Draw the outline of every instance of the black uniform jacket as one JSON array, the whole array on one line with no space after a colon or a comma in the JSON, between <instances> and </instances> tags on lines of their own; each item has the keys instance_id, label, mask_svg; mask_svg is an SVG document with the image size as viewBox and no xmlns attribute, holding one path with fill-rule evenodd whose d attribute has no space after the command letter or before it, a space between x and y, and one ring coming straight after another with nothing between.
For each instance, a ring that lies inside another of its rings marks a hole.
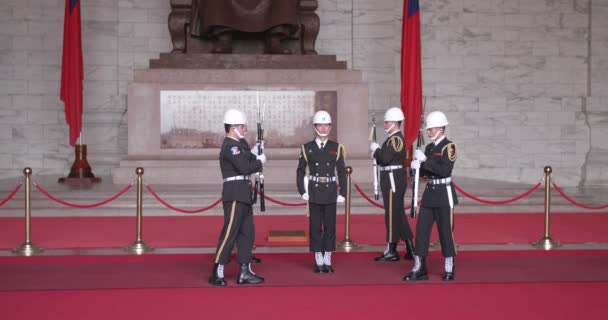
<instances>
[{"instance_id":1,"label":"black uniform jacket","mask_svg":"<svg viewBox=\"0 0 608 320\"><path fill-rule=\"evenodd\" d=\"M249 175L257 172L261 172L263 167L261 161L257 160L256 156L250 152L250 148L246 141L242 139L238 141L227 136L222 143L219 160L222 175L222 179L235 176ZM228 181L223 183L222 197L224 201L232 201L234 200L248 204L252 204L252 196L251 181L247 178L246 180Z\"/></svg>"},{"instance_id":2,"label":"black uniform jacket","mask_svg":"<svg viewBox=\"0 0 608 320\"><path fill-rule=\"evenodd\" d=\"M402 132L398 131L387 138L379 149L376 150L373 155L378 165L383 167L390 166L399 165L403 166L406 155L406 149ZM404 168L393 170L394 179L396 187L405 186L406 184L405 173ZM386 189L390 188L389 171L382 171L380 172L382 188Z\"/></svg>"},{"instance_id":3,"label":"black uniform jacket","mask_svg":"<svg viewBox=\"0 0 608 320\"><path fill-rule=\"evenodd\" d=\"M345 151L342 145L328 139L322 151L319 147L315 140L307 143L302 146L296 174L298 190L300 194L306 193L303 179L306 174L306 167L308 166L311 177L335 177L337 172L337 181L328 183L319 183L309 180L308 187L309 201L313 203L324 204L336 203L338 192L337 182L341 185L340 186L340 195L346 197Z\"/></svg>"},{"instance_id":4,"label":"black uniform jacket","mask_svg":"<svg viewBox=\"0 0 608 320\"><path fill-rule=\"evenodd\" d=\"M428 178L426 179L438 179L450 177L457 157L457 146L445 137L437 146L433 143L428 144L425 149L425 153L427 160L421 164L420 175ZM425 207L449 207L449 203L446 185L434 185L427 182L427 185L424 192L421 205ZM453 185L450 184L454 206L458 201Z\"/></svg>"}]
</instances>

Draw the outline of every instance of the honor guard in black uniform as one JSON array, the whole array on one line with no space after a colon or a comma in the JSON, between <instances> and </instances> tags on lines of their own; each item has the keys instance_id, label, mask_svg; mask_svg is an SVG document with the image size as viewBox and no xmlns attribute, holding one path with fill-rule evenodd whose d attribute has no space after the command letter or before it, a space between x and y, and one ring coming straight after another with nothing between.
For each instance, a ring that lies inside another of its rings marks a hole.
<instances>
[{"instance_id":1,"label":"honor guard in black uniform","mask_svg":"<svg viewBox=\"0 0 608 320\"><path fill-rule=\"evenodd\" d=\"M327 139L331 128L331 115L325 111L317 111L312 119L316 138L302 146L297 169L297 177L296 181L298 190L304 200L308 201L310 214L309 223L309 235L310 239L309 248L315 258L314 273L333 273L334 269L332 265L331 254L336 248L336 217L337 203L345 201L346 192L345 157L345 151L343 145ZM310 175L306 177L306 167L308 167ZM338 182L340 187L338 193Z\"/></svg>"},{"instance_id":2,"label":"honor guard in black uniform","mask_svg":"<svg viewBox=\"0 0 608 320\"><path fill-rule=\"evenodd\" d=\"M247 131L247 122L244 113L238 110L232 109L226 112L224 116L224 124L226 136L221 147L219 159L223 182L222 197L224 213L224 224L220 235L214 260L214 265L211 277L209 279L209 283L216 286L226 286L227 284L224 278L224 265L228 262L233 246L237 244L237 259L240 265L240 270L237 280L237 284L255 284L264 282L264 278L257 276L252 270L250 264L254 239L254 231L252 201L252 187L249 175L262 171L266 158L264 154L253 153L243 138ZM258 149L259 145L255 145L254 150Z\"/></svg>"},{"instance_id":3,"label":"honor guard in black uniform","mask_svg":"<svg viewBox=\"0 0 608 320\"><path fill-rule=\"evenodd\" d=\"M454 279L455 273L454 259L456 252L453 238L454 216L454 207L458 201L452 182L451 174L457 157L457 146L445 137L445 129L448 124L445 114L439 111L435 111L428 114L425 128L430 139L434 142L427 145L424 152L417 150L414 154L414 159L411 164L411 169L420 169L420 176L427 177L427 183L424 191L416 230L415 263L410 273L404 277L404 281L428 280L426 263L432 226L436 222L443 255L445 259L445 268L444 281L450 281Z\"/></svg>"},{"instance_id":4,"label":"honor guard in black uniform","mask_svg":"<svg viewBox=\"0 0 608 320\"><path fill-rule=\"evenodd\" d=\"M371 156L376 159L380 173L380 183L385 212L386 240L388 244L382 255L375 258L374 261L399 261L399 256L397 252L397 245L400 240L405 241L406 247L406 252L404 259L413 260L413 247L412 243L413 235L408 221L405 215L404 202L404 198L406 190L406 177L403 165L406 155L406 148L404 139L400 127L404 119L404 114L400 108L391 108L386 111L384 119L384 127L389 136L381 146L377 143L373 142L370 144Z\"/></svg>"},{"instance_id":5,"label":"honor guard in black uniform","mask_svg":"<svg viewBox=\"0 0 608 320\"><path fill-rule=\"evenodd\" d=\"M251 148L248 143L246 139L244 137L240 139L239 139L244 149L253 153L256 155L258 154L257 144L254 146L255 150L251 150ZM250 262L253 263L260 263L262 262L260 258L257 257L252 253ZM264 144L263 140L262 143L262 149L263 151ZM255 198L253 202L255 203Z\"/></svg>"}]
</instances>

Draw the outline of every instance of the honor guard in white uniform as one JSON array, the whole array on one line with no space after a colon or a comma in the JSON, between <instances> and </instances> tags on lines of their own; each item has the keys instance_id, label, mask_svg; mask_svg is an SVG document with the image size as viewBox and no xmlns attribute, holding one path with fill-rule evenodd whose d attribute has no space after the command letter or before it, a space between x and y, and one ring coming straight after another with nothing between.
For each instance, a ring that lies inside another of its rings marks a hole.
<instances>
[{"instance_id":1,"label":"honor guard in white uniform","mask_svg":"<svg viewBox=\"0 0 608 320\"><path fill-rule=\"evenodd\" d=\"M424 152L416 150L411 166L412 169L420 169L420 176L427 177L427 183L424 191L416 230L415 263L410 273L404 277L403 281L428 280L426 263L432 226L436 222L443 255L445 259L445 272L443 278L444 282L454 280L455 272L454 259L456 252L453 238L454 222L454 207L458 202L452 180L452 172L457 156L457 146L445 137L445 130L448 123L446 115L438 110L427 114L425 128L429 137L433 142L427 145Z\"/></svg>"},{"instance_id":2,"label":"honor guard in white uniform","mask_svg":"<svg viewBox=\"0 0 608 320\"><path fill-rule=\"evenodd\" d=\"M375 258L375 261L399 261L399 256L397 252L397 245L400 240L404 240L406 251L404 259L413 260L413 247L412 243L413 235L405 214L404 204L404 200L407 184L405 170L403 166L406 155L406 147L402 132L400 130L401 124L405 118L401 109L393 107L387 110L384 117L384 129L388 133L388 137L381 146L373 141L370 145L371 155L376 161L379 167L380 175L380 183L385 212L385 219L387 247L381 255Z\"/></svg>"},{"instance_id":3,"label":"honor guard in white uniform","mask_svg":"<svg viewBox=\"0 0 608 320\"><path fill-rule=\"evenodd\" d=\"M344 202L346 194L345 153L343 145L328 139L331 128L331 115L325 111L318 111L314 114L313 121L315 139L302 145L296 175L296 182L298 190L304 200L308 201L310 214L309 223L309 235L310 239L309 248L314 254L315 261L314 268L314 273L334 273L331 257L331 253L336 250L336 218L337 202ZM309 176L305 175L307 166L309 171Z\"/></svg>"},{"instance_id":4,"label":"honor guard in white uniform","mask_svg":"<svg viewBox=\"0 0 608 320\"><path fill-rule=\"evenodd\" d=\"M244 113L238 110L232 109L226 112L224 116L224 126L226 135L220 150L219 161L223 182L222 197L224 213L224 222L217 246L212 274L209 279L209 283L216 286L227 286L224 276L224 265L228 262L233 246L237 244L237 259L240 265L240 269L237 279L237 284L252 284L263 283L264 279L253 272L250 264L254 239L254 231L252 201L252 187L249 175L262 171L266 158L264 154L258 155L258 151L252 152L243 138L247 132L247 121ZM257 150L260 146L255 145L253 149Z\"/></svg>"}]
</instances>

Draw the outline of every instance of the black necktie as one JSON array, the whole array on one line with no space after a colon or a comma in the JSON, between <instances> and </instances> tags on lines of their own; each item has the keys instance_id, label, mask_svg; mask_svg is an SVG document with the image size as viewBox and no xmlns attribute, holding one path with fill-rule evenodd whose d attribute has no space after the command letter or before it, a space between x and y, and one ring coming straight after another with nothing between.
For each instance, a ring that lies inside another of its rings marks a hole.
<instances>
[{"instance_id":1,"label":"black necktie","mask_svg":"<svg viewBox=\"0 0 608 320\"><path fill-rule=\"evenodd\" d=\"M324 142L321 142L321 146L320 149L323 150L324 146Z\"/></svg>"}]
</instances>

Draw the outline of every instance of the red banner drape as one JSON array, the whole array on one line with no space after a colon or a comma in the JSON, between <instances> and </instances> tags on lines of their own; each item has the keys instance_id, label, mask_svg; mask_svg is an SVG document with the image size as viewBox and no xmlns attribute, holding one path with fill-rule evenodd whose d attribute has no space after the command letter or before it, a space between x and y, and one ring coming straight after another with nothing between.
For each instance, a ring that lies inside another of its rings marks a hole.
<instances>
[{"instance_id":1,"label":"red banner drape","mask_svg":"<svg viewBox=\"0 0 608 320\"><path fill-rule=\"evenodd\" d=\"M70 129L69 139L70 145L74 146L80 134L82 125L82 107L83 85L83 64L81 38L81 28L80 5L79 0L66 0L64 24L63 47L61 82L61 89L60 98L64 102L66 121Z\"/></svg>"},{"instance_id":2,"label":"red banner drape","mask_svg":"<svg viewBox=\"0 0 608 320\"><path fill-rule=\"evenodd\" d=\"M404 131L404 137L408 146L412 145L417 138L420 127L422 112L422 91L421 58L420 23L419 4L419 0L404 0L402 33L401 72L401 106L405 116Z\"/></svg>"}]
</instances>

